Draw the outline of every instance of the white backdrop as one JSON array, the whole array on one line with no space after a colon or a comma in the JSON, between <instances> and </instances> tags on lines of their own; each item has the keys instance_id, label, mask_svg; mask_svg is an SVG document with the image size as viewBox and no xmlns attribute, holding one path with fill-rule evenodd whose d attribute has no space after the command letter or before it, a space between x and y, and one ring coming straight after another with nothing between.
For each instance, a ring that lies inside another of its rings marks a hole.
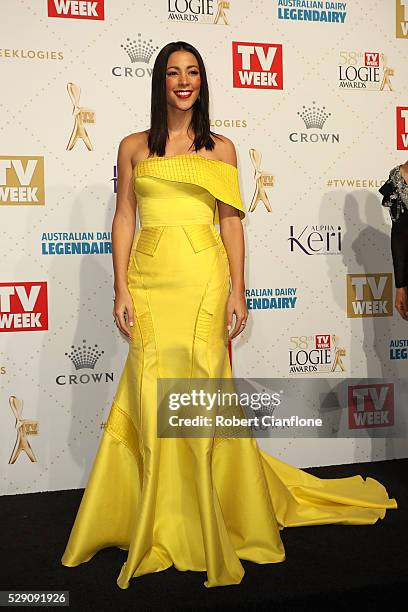
<instances>
[{"instance_id":1,"label":"white backdrop","mask_svg":"<svg viewBox=\"0 0 408 612\"><path fill-rule=\"evenodd\" d=\"M112 321L113 278L109 235L115 204L116 153L119 142L125 135L149 127L151 71L158 50L170 41L185 40L198 48L206 64L210 90L210 116L213 130L231 138L236 145L242 194L248 211L256 192L263 196L244 221L246 240L246 281L250 314L247 330L232 342L233 375L245 377L371 377L390 382L407 374L407 326L393 310L394 296L388 212L381 207L378 190L392 167L407 160L407 93L408 3L403 0L357 0L346 2L313 2L265 0L232 0L218 4L215 0L106 1L8 0L2 1L0 197L2 272L0 282L1 349L0 356L0 494L77 488L85 485L129 348ZM365 436L355 439L261 439L260 445L272 454L299 467L408 456L406 439L378 438L368 426ZM405 408L395 396L394 414ZM73 111L75 103L80 112L76 128ZM325 355L326 367L313 364ZM68 147L74 129L79 139Z\"/></svg>"}]
</instances>

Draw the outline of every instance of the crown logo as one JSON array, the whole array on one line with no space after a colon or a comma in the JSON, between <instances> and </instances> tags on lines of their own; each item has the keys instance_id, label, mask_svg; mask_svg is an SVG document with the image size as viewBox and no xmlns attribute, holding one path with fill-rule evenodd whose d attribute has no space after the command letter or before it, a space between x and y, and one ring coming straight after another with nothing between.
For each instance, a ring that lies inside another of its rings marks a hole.
<instances>
[{"instance_id":1,"label":"crown logo","mask_svg":"<svg viewBox=\"0 0 408 612\"><path fill-rule=\"evenodd\" d=\"M303 105L303 111L297 113L303 120L307 129L314 128L322 129L328 117L331 116L331 113L327 113L324 106L320 108L316 106L314 101L312 107L307 107Z\"/></svg>"},{"instance_id":2,"label":"crown logo","mask_svg":"<svg viewBox=\"0 0 408 612\"><path fill-rule=\"evenodd\" d=\"M121 45L128 55L132 63L139 62L149 63L152 56L159 48L158 46L154 47L152 43L152 39L149 39L149 41L143 41L139 32L138 35L138 40L132 40L129 38L126 39L126 43Z\"/></svg>"},{"instance_id":3,"label":"crown logo","mask_svg":"<svg viewBox=\"0 0 408 612\"><path fill-rule=\"evenodd\" d=\"M76 348L73 346L71 346L72 351L69 353L66 352L65 355L69 357L74 365L76 370L87 368L94 369L95 365L100 357L105 351L99 351L96 344L92 347L86 347L86 339L83 340L83 345Z\"/></svg>"}]
</instances>

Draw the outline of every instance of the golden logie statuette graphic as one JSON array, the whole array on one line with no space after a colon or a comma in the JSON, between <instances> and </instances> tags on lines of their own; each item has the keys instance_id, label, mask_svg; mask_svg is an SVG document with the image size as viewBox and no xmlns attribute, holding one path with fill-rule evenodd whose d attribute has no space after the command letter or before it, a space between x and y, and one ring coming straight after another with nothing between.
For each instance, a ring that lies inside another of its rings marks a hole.
<instances>
[{"instance_id":1,"label":"golden logie statuette graphic","mask_svg":"<svg viewBox=\"0 0 408 612\"><path fill-rule=\"evenodd\" d=\"M214 24L219 24L220 20L222 19L224 23L224 25L229 25L228 22L226 15L225 10L230 8L230 2L225 0L218 0L217 12L216 13L214 20Z\"/></svg>"},{"instance_id":2,"label":"golden logie statuette graphic","mask_svg":"<svg viewBox=\"0 0 408 612\"><path fill-rule=\"evenodd\" d=\"M381 61L383 66L383 78L380 87L380 91L386 90L385 89L386 85L388 87L389 91L393 91L393 90L390 78L392 75L393 77L395 73L393 68L387 66L387 60L386 56L382 53L380 57L381 57Z\"/></svg>"},{"instance_id":3,"label":"golden logie statuette graphic","mask_svg":"<svg viewBox=\"0 0 408 612\"><path fill-rule=\"evenodd\" d=\"M15 427L17 432L15 445L9 460L9 464L14 464L16 460L22 451L25 451L27 455L32 462L37 462L33 451L27 437L29 435L38 435L38 422L36 421L26 419L22 419L23 401L14 396L10 396L9 402L16 419Z\"/></svg>"},{"instance_id":4,"label":"golden logie statuette graphic","mask_svg":"<svg viewBox=\"0 0 408 612\"><path fill-rule=\"evenodd\" d=\"M74 125L67 147L68 151L73 149L78 139L82 139L89 151L94 149L93 148L88 134L83 123L95 123L95 112L91 109L79 106L79 102L81 90L79 86L70 82L67 85L67 89L73 105Z\"/></svg>"},{"instance_id":5,"label":"golden logie statuette graphic","mask_svg":"<svg viewBox=\"0 0 408 612\"><path fill-rule=\"evenodd\" d=\"M250 149L249 153L255 170L254 175L256 185L255 186L255 191L250 205L248 211L253 213L259 201L262 201L269 212L272 212L272 208L265 190L265 186L273 186L273 177L270 175L260 170L261 154L254 149Z\"/></svg>"},{"instance_id":6,"label":"golden logie statuette graphic","mask_svg":"<svg viewBox=\"0 0 408 612\"><path fill-rule=\"evenodd\" d=\"M346 348L338 346L339 339L337 335L332 334L331 338L334 346L334 358L332 366L330 371L335 372L339 367L341 371L345 371L345 368L342 359L346 354Z\"/></svg>"}]
</instances>

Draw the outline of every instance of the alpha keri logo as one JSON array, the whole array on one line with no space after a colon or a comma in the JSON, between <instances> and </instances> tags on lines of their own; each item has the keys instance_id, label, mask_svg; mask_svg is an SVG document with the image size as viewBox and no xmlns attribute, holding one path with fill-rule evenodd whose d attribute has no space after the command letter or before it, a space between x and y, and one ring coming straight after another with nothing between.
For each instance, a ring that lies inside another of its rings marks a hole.
<instances>
[{"instance_id":1,"label":"alpha keri logo","mask_svg":"<svg viewBox=\"0 0 408 612\"><path fill-rule=\"evenodd\" d=\"M0 332L37 331L48 330L48 311L47 282L39 282L28 282L0 283Z\"/></svg>"},{"instance_id":2,"label":"alpha keri logo","mask_svg":"<svg viewBox=\"0 0 408 612\"><path fill-rule=\"evenodd\" d=\"M51 17L66 18L100 20L104 20L104 0L95 0L91 1L83 0L48 0L48 16Z\"/></svg>"},{"instance_id":3,"label":"alpha keri logo","mask_svg":"<svg viewBox=\"0 0 408 612\"><path fill-rule=\"evenodd\" d=\"M0 205L45 205L44 173L44 158L37 156L0 156Z\"/></svg>"},{"instance_id":4,"label":"alpha keri logo","mask_svg":"<svg viewBox=\"0 0 408 612\"><path fill-rule=\"evenodd\" d=\"M239 42L232 41L233 68L233 87L238 88L271 89L283 90L283 67L282 44Z\"/></svg>"},{"instance_id":5,"label":"alpha keri logo","mask_svg":"<svg viewBox=\"0 0 408 612\"><path fill-rule=\"evenodd\" d=\"M393 312L392 273L376 273L372 274L347 274L347 318L377 317L392 316Z\"/></svg>"}]
</instances>

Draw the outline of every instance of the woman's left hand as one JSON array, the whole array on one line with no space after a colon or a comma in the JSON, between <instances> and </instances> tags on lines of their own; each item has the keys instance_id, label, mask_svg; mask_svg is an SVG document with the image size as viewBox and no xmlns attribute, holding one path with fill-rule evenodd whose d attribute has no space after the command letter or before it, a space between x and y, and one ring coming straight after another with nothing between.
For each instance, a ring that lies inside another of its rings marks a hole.
<instances>
[{"instance_id":1,"label":"woman's left hand","mask_svg":"<svg viewBox=\"0 0 408 612\"><path fill-rule=\"evenodd\" d=\"M245 328L247 320L248 314L244 292L235 292L232 290L229 297L227 307L227 324L229 332L229 338L230 340L240 334ZM235 314L235 326L231 332L233 314Z\"/></svg>"}]
</instances>

